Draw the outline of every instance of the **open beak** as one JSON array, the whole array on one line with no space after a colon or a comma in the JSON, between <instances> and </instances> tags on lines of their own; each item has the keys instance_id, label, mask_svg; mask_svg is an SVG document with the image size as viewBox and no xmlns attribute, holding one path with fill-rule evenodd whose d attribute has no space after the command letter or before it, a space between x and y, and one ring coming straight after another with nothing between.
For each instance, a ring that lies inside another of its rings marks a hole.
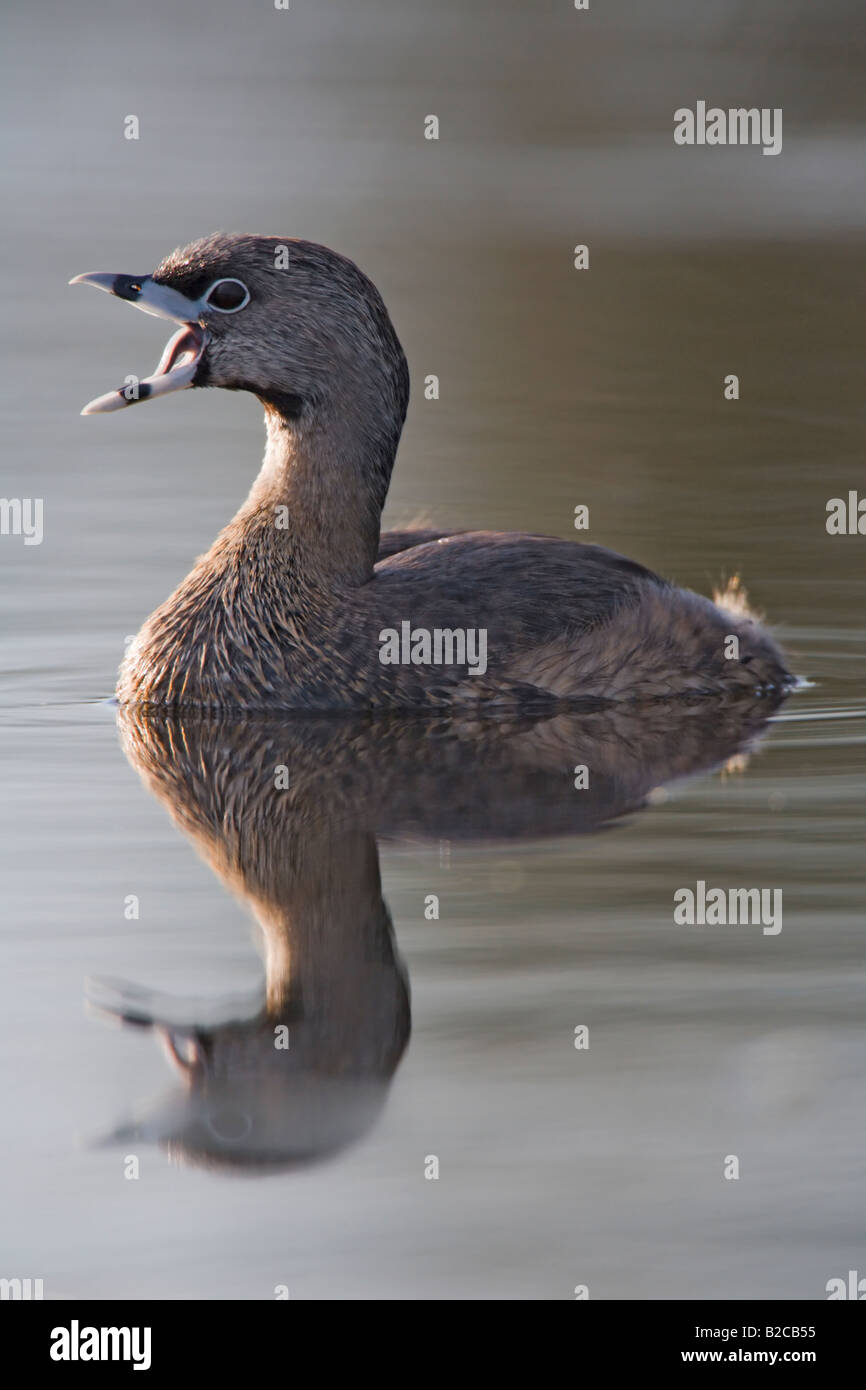
<instances>
[{"instance_id":1,"label":"open beak","mask_svg":"<svg viewBox=\"0 0 866 1390\"><path fill-rule=\"evenodd\" d=\"M144 400L193 386L207 343L206 331L199 321L203 306L168 286L159 284L149 276L137 277L127 275L95 272L78 275L69 284L89 284L134 304L145 312L181 325L168 342L152 375L141 380L130 376L125 385L93 400L80 413L86 415L115 411Z\"/></svg>"}]
</instances>

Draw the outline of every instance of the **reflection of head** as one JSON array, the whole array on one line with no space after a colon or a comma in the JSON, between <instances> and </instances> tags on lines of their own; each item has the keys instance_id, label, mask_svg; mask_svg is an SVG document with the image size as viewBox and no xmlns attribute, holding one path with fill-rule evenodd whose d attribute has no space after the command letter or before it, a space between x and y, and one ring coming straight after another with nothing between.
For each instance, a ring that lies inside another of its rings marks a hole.
<instances>
[{"instance_id":1,"label":"reflection of head","mask_svg":"<svg viewBox=\"0 0 866 1390\"><path fill-rule=\"evenodd\" d=\"M269 952L271 968L266 999L247 1017L204 1025L168 1020L164 1014L203 1013L203 1005L161 1000L137 990L132 1006L119 993L104 990L96 1001L102 1010L138 1027L154 1027L184 1085L124 1133L162 1144L176 1161L229 1170L277 1171L327 1158L361 1138L379 1116L410 1031L409 995L405 971L396 953L390 915L379 897L378 911L365 915L360 905L348 932L341 920L333 920L335 935L321 951L302 925L293 932L288 954ZM327 913L316 925L328 933ZM339 939L345 950L335 952Z\"/></svg>"},{"instance_id":2,"label":"reflection of head","mask_svg":"<svg viewBox=\"0 0 866 1390\"><path fill-rule=\"evenodd\" d=\"M170 1158L178 1163L237 1172L274 1173L326 1160L360 1139L377 1120L387 1097L388 1079L339 1078L298 1075L290 1083L269 1087L260 1076L248 1077L246 1083L192 1092L180 1105L176 1098L153 1114L138 1133L165 1146Z\"/></svg>"},{"instance_id":3,"label":"reflection of head","mask_svg":"<svg viewBox=\"0 0 866 1390\"><path fill-rule=\"evenodd\" d=\"M738 700L623 707L507 722L294 719L225 721L121 710L120 731L128 758L224 882L249 905L262 930L266 975L265 996L239 1018L236 1005L222 1021L204 1024L201 1004L183 1006L134 992L101 1006L125 1021L157 1029L185 1086L124 1134L152 1138L180 1160L233 1171L269 1171L323 1159L357 1140L375 1122L408 1039L410 1024L408 986L381 891L376 834L443 838L508 838L592 831L641 806L658 784L722 763L756 739L773 707L769 701ZM577 763L589 768L588 786L576 791L573 773Z\"/></svg>"}]
</instances>

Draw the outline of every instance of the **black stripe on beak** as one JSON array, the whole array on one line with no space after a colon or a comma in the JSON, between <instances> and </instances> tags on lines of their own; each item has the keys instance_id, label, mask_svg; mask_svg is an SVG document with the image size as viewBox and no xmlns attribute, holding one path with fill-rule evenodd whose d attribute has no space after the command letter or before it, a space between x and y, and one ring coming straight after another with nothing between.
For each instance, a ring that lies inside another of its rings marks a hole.
<instances>
[{"instance_id":1,"label":"black stripe on beak","mask_svg":"<svg viewBox=\"0 0 866 1390\"><path fill-rule=\"evenodd\" d=\"M116 296L134 303L139 297L143 287L152 279L150 275L140 277L118 274L114 279L112 285L112 293Z\"/></svg>"}]
</instances>

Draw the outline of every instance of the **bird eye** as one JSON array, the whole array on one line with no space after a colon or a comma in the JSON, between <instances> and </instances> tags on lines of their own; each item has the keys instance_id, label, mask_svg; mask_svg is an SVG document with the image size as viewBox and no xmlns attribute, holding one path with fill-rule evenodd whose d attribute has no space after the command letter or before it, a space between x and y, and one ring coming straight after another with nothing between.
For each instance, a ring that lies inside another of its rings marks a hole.
<instances>
[{"instance_id":1,"label":"bird eye","mask_svg":"<svg viewBox=\"0 0 866 1390\"><path fill-rule=\"evenodd\" d=\"M250 296L248 289L242 282L236 279L230 278L217 281L206 294L205 301L208 305L222 312L234 312L242 308L249 302Z\"/></svg>"}]
</instances>

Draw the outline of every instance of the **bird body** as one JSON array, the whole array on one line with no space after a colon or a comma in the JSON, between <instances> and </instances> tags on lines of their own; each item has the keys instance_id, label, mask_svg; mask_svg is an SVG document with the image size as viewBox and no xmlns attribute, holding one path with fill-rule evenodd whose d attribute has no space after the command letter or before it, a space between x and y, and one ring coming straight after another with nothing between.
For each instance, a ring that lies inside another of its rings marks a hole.
<instances>
[{"instance_id":1,"label":"bird body","mask_svg":"<svg viewBox=\"0 0 866 1390\"><path fill-rule=\"evenodd\" d=\"M792 681L772 637L745 611L729 612L600 546L520 533L380 532L381 517L408 400L408 369L396 334L376 288L350 261L312 243L218 235L171 254L152 276L78 276L181 325L137 399L197 385L253 391L265 406L267 445L263 464L244 505L169 599L149 617L124 658L116 693L123 704L216 711L498 709L591 701L644 700L785 688ZM101 413L133 403L121 389L90 404L85 413ZM407 628L419 637L409 653L390 636ZM465 660L467 642L482 643L485 659ZM289 246L287 265L274 253Z\"/></svg>"}]
</instances>

